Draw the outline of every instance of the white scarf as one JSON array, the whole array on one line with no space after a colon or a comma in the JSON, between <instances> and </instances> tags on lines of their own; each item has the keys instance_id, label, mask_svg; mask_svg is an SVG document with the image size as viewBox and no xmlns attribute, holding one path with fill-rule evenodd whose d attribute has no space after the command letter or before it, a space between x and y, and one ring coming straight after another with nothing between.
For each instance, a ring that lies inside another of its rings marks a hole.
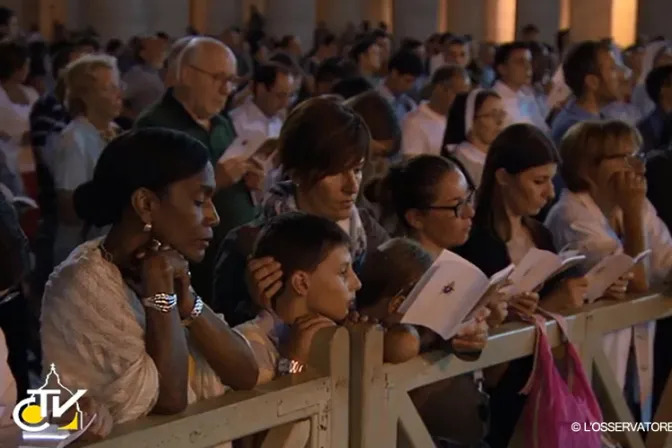
<instances>
[{"instance_id":1,"label":"white scarf","mask_svg":"<svg viewBox=\"0 0 672 448\"><path fill-rule=\"evenodd\" d=\"M41 337L45 369L54 363L63 383L71 389L88 389L87 395L108 408L116 424L136 419L149 413L157 402L159 391L159 373L152 359L147 353L145 347L145 313L140 301L123 280L118 268L104 259L99 249L100 239L81 244L52 274L46 286L42 307ZM202 356L190 345L190 354L194 361L194 375L189 378L188 393L190 403L221 395L227 390Z\"/></svg>"}]
</instances>

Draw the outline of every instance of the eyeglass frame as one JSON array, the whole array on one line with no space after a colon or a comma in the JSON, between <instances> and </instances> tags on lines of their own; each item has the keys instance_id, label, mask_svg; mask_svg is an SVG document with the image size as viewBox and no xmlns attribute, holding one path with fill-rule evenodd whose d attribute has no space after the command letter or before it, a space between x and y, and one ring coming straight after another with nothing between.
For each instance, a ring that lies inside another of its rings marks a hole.
<instances>
[{"instance_id":1,"label":"eyeglass frame","mask_svg":"<svg viewBox=\"0 0 672 448\"><path fill-rule=\"evenodd\" d=\"M207 70L201 68L193 64L188 64L188 66L200 73L207 75L214 81L221 86L227 84L231 90L235 88L235 83L236 75L227 75L224 73L213 73Z\"/></svg>"},{"instance_id":2,"label":"eyeglass frame","mask_svg":"<svg viewBox=\"0 0 672 448\"><path fill-rule=\"evenodd\" d=\"M421 208L424 210L450 210L454 212L455 218L463 218L464 212L464 207L468 205L474 206L476 190L471 188L465 199L461 199L455 206L429 206Z\"/></svg>"}]
</instances>

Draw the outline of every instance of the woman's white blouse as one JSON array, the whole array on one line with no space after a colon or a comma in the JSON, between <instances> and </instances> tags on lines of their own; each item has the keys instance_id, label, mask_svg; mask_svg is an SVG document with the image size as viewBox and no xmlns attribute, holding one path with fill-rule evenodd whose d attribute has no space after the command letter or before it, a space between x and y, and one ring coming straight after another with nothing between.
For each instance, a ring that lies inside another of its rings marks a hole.
<instances>
[{"instance_id":1,"label":"woman's white blouse","mask_svg":"<svg viewBox=\"0 0 672 448\"><path fill-rule=\"evenodd\" d=\"M622 242L590 195L586 193L574 193L564 190L559 201L550 211L545 224L552 233L555 245L559 248L566 247L580 251L588 257L582 268L586 272L602 258L614 252L623 250ZM634 343L637 372L638 397L642 412L643 421L651 421L650 399L652 391L653 369L653 341L655 330L655 320L605 335L603 339L603 349L611 364L614 373L621 387L624 388L630 348ZM649 281L652 288L660 286L668 279L672 265L672 238L664 222L660 219L651 203L646 200L645 217L648 246L653 252L649 259L650 275Z\"/></svg>"}]
</instances>

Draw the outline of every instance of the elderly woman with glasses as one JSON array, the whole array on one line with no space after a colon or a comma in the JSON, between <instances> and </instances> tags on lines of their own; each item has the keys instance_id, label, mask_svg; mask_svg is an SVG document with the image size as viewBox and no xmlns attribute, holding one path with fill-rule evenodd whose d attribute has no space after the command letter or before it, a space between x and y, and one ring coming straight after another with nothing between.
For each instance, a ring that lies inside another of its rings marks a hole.
<instances>
[{"instance_id":1,"label":"elderly woman with glasses","mask_svg":"<svg viewBox=\"0 0 672 448\"><path fill-rule=\"evenodd\" d=\"M585 122L575 125L564 138L560 147L563 163L561 173L568 188L549 214L546 222L557 246L570 245L587 256L583 269L589 269L612 252L624 252L632 257L651 249L650 256L634 266L628 291L640 293L664 284L669 279L672 266L672 240L668 229L646 197L645 167L640 153L641 137L635 128L623 121ZM621 387L626 387L626 396L636 413L641 412L642 422L650 418L650 406L653 358L651 354L655 322L650 322L606 335L603 341L605 351ZM626 376L633 333L639 389L628 388Z\"/></svg>"},{"instance_id":2,"label":"elderly woman with glasses","mask_svg":"<svg viewBox=\"0 0 672 448\"><path fill-rule=\"evenodd\" d=\"M86 55L67 66L63 75L66 89L65 104L73 120L62 132L60 142L55 155L54 180L58 203L58 226L54 250L54 261L56 265L66 258L72 250L85 240L102 235L101 232L85 228L75 212L72 197L74 190L79 186L92 179L95 166L107 142L116 136L118 129L113 120L120 114L122 106L122 92L115 58L105 55Z\"/></svg>"}]
</instances>

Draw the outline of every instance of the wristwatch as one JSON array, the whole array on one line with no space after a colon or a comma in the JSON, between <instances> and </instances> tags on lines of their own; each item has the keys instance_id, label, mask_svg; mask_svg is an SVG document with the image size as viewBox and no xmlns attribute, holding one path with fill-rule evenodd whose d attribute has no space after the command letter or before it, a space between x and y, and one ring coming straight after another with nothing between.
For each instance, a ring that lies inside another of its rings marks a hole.
<instances>
[{"instance_id":1,"label":"wristwatch","mask_svg":"<svg viewBox=\"0 0 672 448\"><path fill-rule=\"evenodd\" d=\"M303 364L297 361L285 358L281 358L278 363L278 373L282 376L290 374L297 374L302 372L304 368Z\"/></svg>"},{"instance_id":2,"label":"wristwatch","mask_svg":"<svg viewBox=\"0 0 672 448\"><path fill-rule=\"evenodd\" d=\"M177 296L174 294L167 294L161 293L142 299L142 304L147 308L154 309L163 313L167 313L171 311L176 307L177 303Z\"/></svg>"}]
</instances>

